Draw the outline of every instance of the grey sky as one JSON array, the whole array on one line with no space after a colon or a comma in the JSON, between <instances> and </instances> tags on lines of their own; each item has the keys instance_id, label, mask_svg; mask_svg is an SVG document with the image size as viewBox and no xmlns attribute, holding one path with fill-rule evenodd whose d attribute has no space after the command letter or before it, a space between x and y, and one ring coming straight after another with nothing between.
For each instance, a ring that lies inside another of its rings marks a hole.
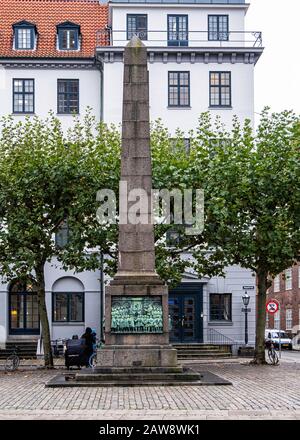
<instances>
[{"instance_id":1,"label":"grey sky","mask_svg":"<svg viewBox=\"0 0 300 440\"><path fill-rule=\"evenodd\" d=\"M250 7L246 16L246 30L256 31L260 29L263 33L263 43L265 50L262 56L255 67L255 111L258 112L266 105L270 105L273 111L280 111L286 109L293 109L296 113L300 114L300 28L299 24L300 10L300 0L250 0Z\"/></svg>"}]
</instances>

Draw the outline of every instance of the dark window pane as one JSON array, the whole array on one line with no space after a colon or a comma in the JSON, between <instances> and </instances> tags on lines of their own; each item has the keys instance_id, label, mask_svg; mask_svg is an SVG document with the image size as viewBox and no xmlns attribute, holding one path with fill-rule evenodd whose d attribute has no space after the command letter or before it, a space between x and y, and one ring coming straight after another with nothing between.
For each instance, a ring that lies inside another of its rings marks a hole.
<instances>
[{"instance_id":1,"label":"dark window pane","mask_svg":"<svg viewBox=\"0 0 300 440\"><path fill-rule=\"evenodd\" d=\"M74 113L79 113L79 80L58 80L58 113L63 113L67 114Z\"/></svg>"},{"instance_id":2,"label":"dark window pane","mask_svg":"<svg viewBox=\"0 0 300 440\"><path fill-rule=\"evenodd\" d=\"M188 15L168 15L168 45L173 46L188 46Z\"/></svg>"},{"instance_id":3,"label":"dark window pane","mask_svg":"<svg viewBox=\"0 0 300 440\"><path fill-rule=\"evenodd\" d=\"M68 320L68 296L65 294L60 294L56 293L54 296L54 321L67 322Z\"/></svg>"},{"instance_id":4,"label":"dark window pane","mask_svg":"<svg viewBox=\"0 0 300 440\"><path fill-rule=\"evenodd\" d=\"M231 107L231 72L210 72L210 106L218 106Z\"/></svg>"},{"instance_id":5,"label":"dark window pane","mask_svg":"<svg viewBox=\"0 0 300 440\"><path fill-rule=\"evenodd\" d=\"M224 41L228 40L229 35L228 28L229 18L228 20L228 15L209 15L208 20L208 39L212 41Z\"/></svg>"},{"instance_id":6,"label":"dark window pane","mask_svg":"<svg viewBox=\"0 0 300 440\"><path fill-rule=\"evenodd\" d=\"M70 321L74 321L81 322L83 321L83 295L80 293L77 294L75 293L70 295Z\"/></svg>"},{"instance_id":7,"label":"dark window pane","mask_svg":"<svg viewBox=\"0 0 300 440\"><path fill-rule=\"evenodd\" d=\"M84 293L75 293L71 292L69 293L53 293L53 321L62 322L84 322Z\"/></svg>"},{"instance_id":8,"label":"dark window pane","mask_svg":"<svg viewBox=\"0 0 300 440\"><path fill-rule=\"evenodd\" d=\"M58 33L59 41L59 49L62 50L78 50L79 34L79 33L78 29L59 29Z\"/></svg>"},{"instance_id":9,"label":"dark window pane","mask_svg":"<svg viewBox=\"0 0 300 440\"><path fill-rule=\"evenodd\" d=\"M34 40L34 31L32 27L25 27L23 28L16 28L15 32L17 33L15 35L16 49L33 49L34 43L33 38Z\"/></svg>"},{"instance_id":10,"label":"dark window pane","mask_svg":"<svg viewBox=\"0 0 300 440\"><path fill-rule=\"evenodd\" d=\"M229 321L231 321L231 311L232 307L231 300L232 302L231 295L232 294L210 294L210 320Z\"/></svg>"},{"instance_id":11,"label":"dark window pane","mask_svg":"<svg viewBox=\"0 0 300 440\"><path fill-rule=\"evenodd\" d=\"M168 98L169 106L190 106L189 97L190 96L189 89L190 88L189 81L189 72L169 72L169 83Z\"/></svg>"},{"instance_id":12,"label":"dark window pane","mask_svg":"<svg viewBox=\"0 0 300 440\"><path fill-rule=\"evenodd\" d=\"M135 35L136 35L142 40L147 40L147 15L143 14L127 14L127 39L129 40Z\"/></svg>"},{"instance_id":13,"label":"dark window pane","mask_svg":"<svg viewBox=\"0 0 300 440\"><path fill-rule=\"evenodd\" d=\"M34 113L34 80L25 80L13 79L13 112L18 113Z\"/></svg>"}]
</instances>

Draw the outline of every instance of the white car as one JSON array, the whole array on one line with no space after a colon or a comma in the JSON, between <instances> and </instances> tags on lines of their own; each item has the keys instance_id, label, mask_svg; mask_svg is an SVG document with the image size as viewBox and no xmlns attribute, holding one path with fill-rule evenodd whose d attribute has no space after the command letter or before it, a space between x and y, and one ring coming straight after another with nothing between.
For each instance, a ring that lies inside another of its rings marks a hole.
<instances>
[{"instance_id":1,"label":"white car","mask_svg":"<svg viewBox=\"0 0 300 440\"><path fill-rule=\"evenodd\" d=\"M292 341L289 337L286 332L282 330L270 329L266 329L265 332L265 340L267 348L269 346L271 342L274 344L274 348L279 348L279 342L280 344L282 349L287 349L292 350Z\"/></svg>"}]
</instances>

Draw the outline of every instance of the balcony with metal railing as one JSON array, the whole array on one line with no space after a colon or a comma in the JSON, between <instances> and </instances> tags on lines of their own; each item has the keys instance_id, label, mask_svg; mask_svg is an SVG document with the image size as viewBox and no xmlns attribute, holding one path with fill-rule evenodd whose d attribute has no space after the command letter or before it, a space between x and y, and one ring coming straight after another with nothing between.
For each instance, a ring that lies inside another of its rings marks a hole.
<instances>
[{"instance_id":1,"label":"balcony with metal railing","mask_svg":"<svg viewBox=\"0 0 300 440\"><path fill-rule=\"evenodd\" d=\"M199 48L262 48L262 32L258 31L229 31L217 32L193 30L175 32L177 31L154 30L150 29L136 32L129 32L125 30L118 30L108 29L97 31L96 38L97 47L106 46L122 47L126 45L133 35L137 35L143 42L146 46L153 47L160 47L177 48L181 50L188 47Z\"/></svg>"}]
</instances>

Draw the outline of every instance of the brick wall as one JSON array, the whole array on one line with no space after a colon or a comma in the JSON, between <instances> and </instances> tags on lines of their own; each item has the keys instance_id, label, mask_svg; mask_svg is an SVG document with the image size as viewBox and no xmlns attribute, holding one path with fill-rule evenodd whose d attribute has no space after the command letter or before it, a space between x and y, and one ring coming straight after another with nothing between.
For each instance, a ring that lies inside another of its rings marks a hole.
<instances>
[{"instance_id":1,"label":"brick wall","mask_svg":"<svg viewBox=\"0 0 300 440\"><path fill-rule=\"evenodd\" d=\"M280 274L280 292L274 292L274 281L272 286L268 292L268 299L276 299L279 301L281 310L280 317L280 329L286 330L291 333L286 327L286 309L292 309L292 323L293 333L297 333L297 326L300 331L299 313L300 307L300 295L299 280L300 262L298 264L292 267L292 289L286 291L285 282L285 274L283 273ZM269 328L274 328L274 316L269 314Z\"/></svg>"}]
</instances>

